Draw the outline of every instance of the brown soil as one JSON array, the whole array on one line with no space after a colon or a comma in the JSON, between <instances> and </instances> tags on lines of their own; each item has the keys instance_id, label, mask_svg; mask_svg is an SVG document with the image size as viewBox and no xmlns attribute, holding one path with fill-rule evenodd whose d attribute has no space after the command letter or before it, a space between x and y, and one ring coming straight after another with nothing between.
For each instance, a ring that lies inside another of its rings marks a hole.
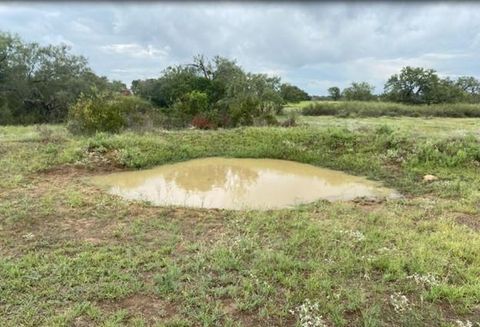
<instances>
[{"instance_id":1,"label":"brown soil","mask_svg":"<svg viewBox=\"0 0 480 327\"><path fill-rule=\"evenodd\" d=\"M463 214L465 215L458 216L455 221L459 224L466 226L479 233L480 229L480 216L467 215Z\"/></svg>"}]
</instances>

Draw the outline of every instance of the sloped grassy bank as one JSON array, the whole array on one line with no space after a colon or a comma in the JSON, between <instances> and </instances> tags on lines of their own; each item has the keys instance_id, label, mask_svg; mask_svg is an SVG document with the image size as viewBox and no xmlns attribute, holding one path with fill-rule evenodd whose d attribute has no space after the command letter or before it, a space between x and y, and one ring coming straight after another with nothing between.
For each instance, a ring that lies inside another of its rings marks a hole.
<instances>
[{"instance_id":1,"label":"sloped grassy bank","mask_svg":"<svg viewBox=\"0 0 480 327\"><path fill-rule=\"evenodd\" d=\"M478 227L480 210L479 141L473 137L413 139L406 130L393 131L385 127L357 131L297 127L293 128L250 128L220 131L189 131L110 135L102 134L86 138L71 137L58 127L51 133L37 133L28 128L6 135L0 146L0 326L35 325L58 326L82 325L95 326L295 326L304 321L316 321L321 326L458 326L457 320L465 324L480 320L480 237ZM123 202L90 186L84 177L116 167L135 169L206 156L263 157L295 160L369 176L401 190L407 198L375 204L320 202L295 209L270 212L240 212L152 207L145 204ZM421 176L428 173L440 176L440 181L424 183Z\"/></svg>"}]
</instances>

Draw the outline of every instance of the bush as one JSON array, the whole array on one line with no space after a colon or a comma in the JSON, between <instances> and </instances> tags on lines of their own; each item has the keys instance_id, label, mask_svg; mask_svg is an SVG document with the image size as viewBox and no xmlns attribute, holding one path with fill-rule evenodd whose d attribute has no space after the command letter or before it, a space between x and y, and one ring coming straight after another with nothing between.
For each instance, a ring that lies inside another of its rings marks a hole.
<instances>
[{"instance_id":1,"label":"bush","mask_svg":"<svg viewBox=\"0 0 480 327\"><path fill-rule=\"evenodd\" d=\"M88 95L82 94L79 99L69 110L68 128L72 133L79 134L90 134L98 132L105 132L116 133L126 128L136 128L145 126L151 119L151 115L154 114L154 109L148 102L133 96L128 96L116 95L109 93L104 93L93 92Z\"/></svg>"},{"instance_id":2,"label":"bush","mask_svg":"<svg viewBox=\"0 0 480 327\"><path fill-rule=\"evenodd\" d=\"M283 127L292 127L297 126L298 113L293 111L291 111L290 113L289 111L288 118L280 124Z\"/></svg>"},{"instance_id":3,"label":"bush","mask_svg":"<svg viewBox=\"0 0 480 327\"><path fill-rule=\"evenodd\" d=\"M0 125L6 125L10 124L14 122L13 116L11 112L6 103L2 103L1 98L0 100Z\"/></svg>"},{"instance_id":4,"label":"bush","mask_svg":"<svg viewBox=\"0 0 480 327\"><path fill-rule=\"evenodd\" d=\"M176 102L173 109L185 117L191 118L199 114L207 112L210 108L207 94L203 92L197 91L193 91L188 93L183 96Z\"/></svg>"},{"instance_id":5,"label":"bush","mask_svg":"<svg viewBox=\"0 0 480 327\"><path fill-rule=\"evenodd\" d=\"M198 129L212 129L216 128L216 124L208 118L203 115L198 115L194 117L191 123L193 127L197 128Z\"/></svg>"}]
</instances>

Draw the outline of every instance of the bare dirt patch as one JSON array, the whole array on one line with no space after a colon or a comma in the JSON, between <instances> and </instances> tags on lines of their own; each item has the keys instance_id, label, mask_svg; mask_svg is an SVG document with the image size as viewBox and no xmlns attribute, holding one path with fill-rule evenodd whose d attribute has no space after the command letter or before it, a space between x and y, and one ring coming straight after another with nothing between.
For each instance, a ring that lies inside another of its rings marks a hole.
<instances>
[{"instance_id":1,"label":"bare dirt patch","mask_svg":"<svg viewBox=\"0 0 480 327\"><path fill-rule=\"evenodd\" d=\"M114 302L112 301L105 301L100 303L99 306L104 310L108 312L114 312L118 310L127 310L131 316L140 316L147 320L150 323L168 320L174 317L179 312L176 306L170 302L152 295L139 294L135 294Z\"/></svg>"},{"instance_id":2,"label":"bare dirt patch","mask_svg":"<svg viewBox=\"0 0 480 327\"><path fill-rule=\"evenodd\" d=\"M466 226L477 232L479 232L480 230L480 218L479 216L465 215L461 215L456 218L456 222L459 224Z\"/></svg>"}]
</instances>

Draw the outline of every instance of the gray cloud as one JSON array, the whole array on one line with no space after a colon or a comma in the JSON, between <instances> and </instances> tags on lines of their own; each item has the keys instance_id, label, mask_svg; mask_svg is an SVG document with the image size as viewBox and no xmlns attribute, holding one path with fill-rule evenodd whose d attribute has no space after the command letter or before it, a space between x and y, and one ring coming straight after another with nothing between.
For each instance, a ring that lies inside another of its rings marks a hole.
<instances>
[{"instance_id":1,"label":"gray cloud","mask_svg":"<svg viewBox=\"0 0 480 327\"><path fill-rule=\"evenodd\" d=\"M403 4L371 3L302 3L296 4L274 3L116 3L90 3L0 4L0 30L17 33L26 40L44 43L66 43L72 46L73 52L85 55L96 72L128 83L135 78L155 77L169 65L189 62L193 55L202 53L208 56L221 55L236 59L248 70L280 75L284 80L297 84L314 94L325 94L327 88L332 85L343 87L354 81L364 80L374 84L381 92L384 81L404 65L417 65L433 68L446 75L469 75L480 76L480 5L472 3Z\"/></svg>"}]
</instances>

